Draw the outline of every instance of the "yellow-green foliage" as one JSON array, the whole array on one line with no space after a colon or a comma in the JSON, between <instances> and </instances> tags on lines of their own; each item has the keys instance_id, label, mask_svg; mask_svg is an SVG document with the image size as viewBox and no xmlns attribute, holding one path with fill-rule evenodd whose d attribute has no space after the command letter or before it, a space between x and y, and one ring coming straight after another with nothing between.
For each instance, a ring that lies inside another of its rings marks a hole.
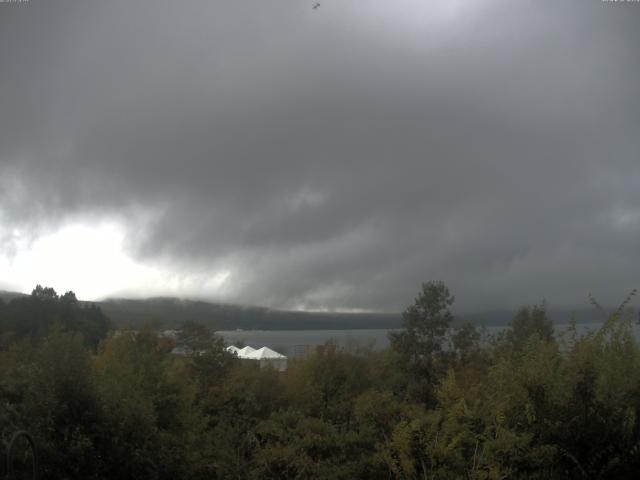
<instances>
[{"instance_id":1,"label":"yellow-green foliage","mask_svg":"<svg viewBox=\"0 0 640 480\"><path fill-rule=\"evenodd\" d=\"M229 479L506 479L635 478L640 470L640 356L631 318L620 309L599 330L580 336L575 328L551 338L543 307L533 313L520 313L516 334L503 334L491 342L482 343L471 325L459 330L452 349L447 348L440 330L430 337L428 346L416 342L412 356L393 349L377 352L368 350L350 351L330 341L306 359L291 362L287 373L258 368L255 364L239 362L223 353L220 340L195 324L189 327L189 340L199 353L183 357L171 355L173 344L150 329L120 332L104 340L95 351L79 335L56 328L39 341L21 341L0 352L0 418L7 427L32 430L40 446L44 479ZM438 321L438 328L448 318L437 309L426 312ZM421 317L411 317L418 336ZM412 346L410 337L395 345Z\"/></svg>"}]
</instances>

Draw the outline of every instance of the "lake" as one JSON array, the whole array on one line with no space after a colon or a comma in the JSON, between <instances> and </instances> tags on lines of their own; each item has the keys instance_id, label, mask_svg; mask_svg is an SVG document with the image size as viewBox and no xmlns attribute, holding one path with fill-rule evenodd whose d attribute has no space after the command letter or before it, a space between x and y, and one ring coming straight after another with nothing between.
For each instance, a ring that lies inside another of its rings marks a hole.
<instances>
[{"instance_id":1,"label":"lake","mask_svg":"<svg viewBox=\"0 0 640 480\"><path fill-rule=\"evenodd\" d=\"M370 346L376 349L385 349L389 344L388 333L392 330L382 329L358 329L356 330L246 330L218 331L217 333L223 337L227 344L235 345L242 344L258 348L266 346L285 355L291 356L302 355L314 347L323 344L327 341L333 339L339 345L345 347L358 347ZM597 323L577 324L577 330L581 334L594 330L603 325ZM485 327L485 335L495 335L505 328L504 326ZM568 324L556 324L555 328L556 332L560 333L568 328ZM635 324L634 329L636 339L640 339L640 328Z\"/></svg>"},{"instance_id":2,"label":"lake","mask_svg":"<svg viewBox=\"0 0 640 480\"><path fill-rule=\"evenodd\" d=\"M217 333L223 337L228 344L235 345L239 343L257 348L266 346L285 355L303 354L305 350L323 344L329 340L333 339L341 346L365 346L369 345L376 349L383 349L389 345L388 335L389 329L359 329L357 330L249 330L219 331Z\"/></svg>"}]
</instances>

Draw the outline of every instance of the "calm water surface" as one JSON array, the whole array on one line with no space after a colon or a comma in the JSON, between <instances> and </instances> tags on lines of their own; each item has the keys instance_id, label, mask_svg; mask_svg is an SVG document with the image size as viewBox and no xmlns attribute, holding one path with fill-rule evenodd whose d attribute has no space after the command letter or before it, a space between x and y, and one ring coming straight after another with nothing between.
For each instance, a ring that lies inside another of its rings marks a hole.
<instances>
[{"instance_id":1,"label":"calm water surface","mask_svg":"<svg viewBox=\"0 0 640 480\"><path fill-rule=\"evenodd\" d=\"M266 346L286 355L292 355L305 349L320 345L331 339L336 341L338 345L351 348L370 346L375 349L385 349L389 344L388 333L392 330L382 329L359 329L357 330L251 330L219 331L227 343L233 345L247 345L257 348ZM581 324L577 326L577 331L581 334L597 329L602 324ZM485 327L485 335L495 335L506 327ZM569 325L559 324L555 326L556 333L561 333L567 329ZM636 325L635 330L636 338L640 338L640 328Z\"/></svg>"},{"instance_id":2,"label":"calm water surface","mask_svg":"<svg viewBox=\"0 0 640 480\"><path fill-rule=\"evenodd\" d=\"M376 349L383 349L389 345L388 334L389 330L383 329L359 329L357 330L252 330L219 331L227 343L233 345L247 345L257 348L266 346L286 355L292 355L296 349L306 347L311 348L315 346L324 344L328 340L335 340L339 345L347 347L364 346L371 346Z\"/></svg>"}]
</instances>

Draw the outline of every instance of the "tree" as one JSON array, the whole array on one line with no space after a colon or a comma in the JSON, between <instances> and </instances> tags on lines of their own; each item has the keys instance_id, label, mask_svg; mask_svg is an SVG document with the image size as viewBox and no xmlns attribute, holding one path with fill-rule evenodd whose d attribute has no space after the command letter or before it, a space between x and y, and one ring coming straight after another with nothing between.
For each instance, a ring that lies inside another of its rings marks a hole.
<instances>
[{"instance_id":1,"label":"tree","mask_svg":"<svg viewBox=\"0 0 640 480\"><path fill-rule=\"evenodd\" d=\"M208 327L197 322L190 321L183 323L178 338L178 343L186 349L188 362L188 369L192 376L199 384L204 391L213 384L221 381L228 370L235 363L236 357L225 350L224 340L221 336L217 335Z\"/></svg>"},{"instance_id":2,"label":"tree","mask_svg":"<svg viewBox=\"0 0 640 480\"><path fill-rule=\"evenodd\" d=\"M0 385L0 402L15 411L21 429L27 429L35 438L39 453L42 478L93 478L101 459L97 439L97 427L101 422L100 401L95 388L90 355L83 345L81 335L63 332L55 328L50 335L35 347L25 344L13 347L8 359L3 358L2 381Z\"/></svg>"},{"instance_id":3,"label":"tree","mask_svg":"<svg viewBox=\"0 0 640 480\"><path fill-rule=\"evenodd\" d=\"M156 479L183 478L190 449L195 447L190 440L190 432L198 433L198 423L193 419L192 396L187 377L175 364L175 358L170 354L172 344L148 328L144 328L138 332L126 330L104 342L94 362L97 386L103 409L103 420L99 426L102 440L100 452L106 463L101 478L145 478Z\"/></svg>"},{"instance_id":4,"label":"tree","mask_svg":"<svg viewBox=\"0 0 640 480\"><path fill-rule=\"evenodd\" d=\"M467 322L454 330L452 337L452 341L453 347L461 363L464 364L468 363L475 353L477 353L480 349L481 332L471 323Z\"/></svg>"},{"instance_id":5,"label":"tree","mask_svg":"<svg viewBox=\"0 0 640 480\"><path fill-rule=\"evenodd\" d=\"M403 340L409 340L414 348L413 354L426 355L441 351L444 339L453 317L449 309L453 303L455 298L450 293L443 281L431 281L422 284L422 290L413 305L409 306L403 313L404 327L404 332L392 335L392 342L396 345L399 337L409 337Z\"/></svg>"},{"instance_id":6,"label":"tree","mask_svg":"<svg viewBox=\"0 0 640 480\"><path fill-rule=\"evenodd\" d=\"M36 343L50 334L54 326L60 327L63 331L81 333L85 343L95 349L106 336L110 326L110 322L99 307L93 304L89 305L82 305L71 290L60 297L53 288L37 285L30 296L14 298L10 303L0 310L0 348L8 348L12 342L26 338Z\"/></svg>"},{"instance_id":7,"label":"tree","mask_svg":"<svg viewBox=\"0 0 640 480\"><path fill-rule=\"evenodd\" d=\"M301 400L300 408L325 420L329 420L335 423L349 423L353 403L356 397L369 386L369 366L367 360L363 357L352 354L340 349L333 339L317 347L315 352L297 369L292 369L290 386L293 390L293 397Z\"/></svg>"},{"instance_id":8,"label":"tree","mask_svg":"<svg viewBox=\"0 0 640 480\"><path fill-rule=\"evenodd\" d=\"M349 480L355 478L371 478L371 472L365 470L366 464L360 457L369 453L362 450L359 441L359 437L348 431L344 431L331 422L323 419L307 416L296 410L286 410L275 414L255 428L258 444L253 467L248 477L252 479L294 480Z\"/></svg>"},{"instance_id":9,"label":"tree","mask_svg":"<svg viewBox=\"0 0 640 480\"><path fill-rule=\"evenodd\" d=\"M34 299L42 301L53 301L58 300L59 297L54 289L50 287L43 287L38 284L32 292L30 296Z\"/></svg>"},{"instance_id":10,"label":"tree","mask_svg":"<svg viewBox=\"0 0 640 480\"><path fill-rule=\"evenodd\" d=\"M553 323L548 317L546 303L543 301L540 305L528 306L522 307L511 321L509 327L506 333L506 339L515 349L521 349L531 336L537 335L540 340L547 341L553 341L554 335Z\"/></svg>"},{"instance_id":11,"label":"tree","mask_svg":"<svg viewBox=\"0 0 640 480\"><path fill-rule=\"evenodd\" d=\"M454 297L442 281L432 281L422 284L422 290L413 304L403 312L404 330L390 334L391 346L398 354L403 368L407 370L409 382L407 386L409 395L413 400L429 403L433 399L432 388L435 381L436 371L441 365L444 356L442 354L444 341L453 318L450 308L454 301Z\"/></svg>"}]
</instances>

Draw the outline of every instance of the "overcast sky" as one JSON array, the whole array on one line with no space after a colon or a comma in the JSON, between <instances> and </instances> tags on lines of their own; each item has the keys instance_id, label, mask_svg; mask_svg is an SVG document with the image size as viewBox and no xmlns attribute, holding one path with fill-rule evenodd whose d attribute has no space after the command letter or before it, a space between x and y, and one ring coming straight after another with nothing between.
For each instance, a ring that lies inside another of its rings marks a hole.
<instances>
[{"instance_id":1,"label":"overcast sky","mask_svg":"<svg viewBox=\"0 0 640 480\"><path fill-rule=\"evenodd\" d=\"M504 308L546 299L554 306L583 305L590 291L607 304L620 300L640 282L640 3L591 0L321 0L318 10L307 0L97 1L25 0L21 3L0 3L0 289L28 291L39 282L83 297L173 295L283 308L398 311L413 300L422 281L441 278L451 287L460 309Z\"/></svg>"}]
</instances>

